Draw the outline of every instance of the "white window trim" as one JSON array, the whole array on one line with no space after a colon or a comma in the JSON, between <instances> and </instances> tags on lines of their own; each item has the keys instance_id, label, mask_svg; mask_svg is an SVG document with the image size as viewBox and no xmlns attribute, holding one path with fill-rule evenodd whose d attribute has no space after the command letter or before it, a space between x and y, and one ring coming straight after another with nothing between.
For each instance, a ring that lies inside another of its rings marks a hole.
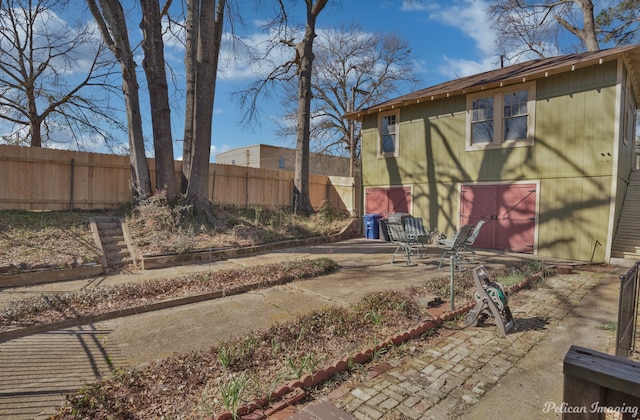
<instances>
[{"instance_id":1,"label":"white window trim","mask_svg":"<svg viewBox=\"0 0 640 420\"><path fill-rule=\"evenodd\" d=\"M536 92L535 87L535 82L530 82L493 90L485 91L467 95L466 102L466 127L465 150L479 150L501 148L534 146ZM503 94L521 90L528 90L528 94L527 109L528 113L527 124L527 139L511 140L503 140ZM471 140L471 130L472 108L473 100L486 97L494 97L494 129L493 142L472 144Z\"/></svg>"},{"instance_id":2,"label":"white window trim","mask_svg":"<svg viewBox=\"0 0 640 420\"><path fill-rule=\"evenodd\" d=\"M377 144L378 158L383 158L398 157L399 153L400 121L400 109L395 109L378 114L378 126L377 135L378 139ZM396 115L395 133L395 137L394 152L383 152L382 147L381 128L382 130L382 118L383 118L389 115Z\"/></svg>"}]
</instances>

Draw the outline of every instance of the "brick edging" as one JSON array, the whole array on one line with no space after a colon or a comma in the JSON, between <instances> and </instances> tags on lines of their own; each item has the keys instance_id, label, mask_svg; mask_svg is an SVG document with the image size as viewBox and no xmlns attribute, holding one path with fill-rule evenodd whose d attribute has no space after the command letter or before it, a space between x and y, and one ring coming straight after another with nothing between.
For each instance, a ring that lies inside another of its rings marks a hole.
<instances>
[{"instance_id":1,"label":"brick edging","mask_svg":"<svg viewBox=\"0 0 640 420\"><path fill-rule=\"evenodd\" d=\"M326 381L336 374L348 370L352 364L365 364L373 361L373 356L383 350L420 337L426 333L440 328L444 322L454 319L467 312L475 306L475 302L470 302L455 310L446 312L440 317L426 321L410 329L386 339L381 343L374 347L362 350L321 369L293 380L266 396L238 408L237 414L243 419L249 420L266 418L283 409L293 405L303 399L306 394L305 389L309 389ZM513 294L529 286L531 282L543 278L545 272L541 271L531 275L506 289L508 294ZM212 419L217 420L228 420L233 419L233 415L226 411Z\"/></svg>"}]
</instances>

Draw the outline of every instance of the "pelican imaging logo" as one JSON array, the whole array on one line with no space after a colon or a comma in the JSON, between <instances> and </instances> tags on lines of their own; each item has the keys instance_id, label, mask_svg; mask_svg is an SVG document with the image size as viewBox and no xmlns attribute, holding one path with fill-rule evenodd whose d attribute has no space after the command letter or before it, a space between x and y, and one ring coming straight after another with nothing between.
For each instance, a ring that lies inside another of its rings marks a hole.
<instances>
[{"instance_id":1,"label":"pelican imaging logo","mask_svg":"<svg viewBox=\"0 0 640 420\"><path fill-rule=\"evenodd\" d=\"M611 413L627 414L631 415L631 418L638 418L639 408L638 406L622 404L617 406L605 405L601 405L601 403L597 401L588 406L576 406L570 405L564 402L558 404L552 401L549 401L545 403L543 410L544 413L569 414L575 414L598 413L604 414Z\"/></svg>"}]
</instances>

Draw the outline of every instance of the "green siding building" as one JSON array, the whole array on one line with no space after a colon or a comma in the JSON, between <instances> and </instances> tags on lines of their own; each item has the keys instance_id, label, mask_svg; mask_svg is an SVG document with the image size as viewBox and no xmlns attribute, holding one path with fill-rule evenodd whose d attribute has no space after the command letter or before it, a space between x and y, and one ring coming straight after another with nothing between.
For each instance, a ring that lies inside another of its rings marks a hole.
<instances>
[{"instance_id":1,"label":"green siding building","mask_svg":"<svg viewBox=\"0 0 640 420\"><path fill-rule=\"evenodd\" d=\"M464 224L483 219L487 222L478 240L477 247L531 253L536 255L587 261L608 261L631 172L635 167L636 106L640 97L640 45L531 61L448 82L402 96L366 109L356 110L346 116L362 122L362 177L365 213L390 213L407 212L423 219L427 227L435 227L450 234Z\"/></svg>"}]
</instances>

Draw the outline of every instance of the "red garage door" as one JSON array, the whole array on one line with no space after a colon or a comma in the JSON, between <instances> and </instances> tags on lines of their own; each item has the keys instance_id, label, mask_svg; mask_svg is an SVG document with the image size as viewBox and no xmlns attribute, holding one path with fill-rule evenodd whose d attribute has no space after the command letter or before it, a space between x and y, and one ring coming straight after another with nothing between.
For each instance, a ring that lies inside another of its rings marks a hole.
<instances>
[{"instance_id":1,"label":"red garage door","mask_svg":"<svg viewBox=\"0 0 640 420\"><path fill-rule=\"evenodd\" d=\"M411 201L411 189L408 187L390 187L386 188L365 188L365 214L381 214L386 215L392 213L409 213Z\"/></svg>"},{"instance_id":2,"label":"red garage door","mask_svg":"<svg viewBox=\"0 0 640 420\"><path fill-rule=\"evenodd\" d=\"M482 228L474 246L478 248L506 250L514 252L533 253L535 232L536 184L498 184L496 185L466 185L461 188L460 211L460 226L469 223L476 223L480 220L485 220L486 224Z\"/></svg>"}]
</instances>

